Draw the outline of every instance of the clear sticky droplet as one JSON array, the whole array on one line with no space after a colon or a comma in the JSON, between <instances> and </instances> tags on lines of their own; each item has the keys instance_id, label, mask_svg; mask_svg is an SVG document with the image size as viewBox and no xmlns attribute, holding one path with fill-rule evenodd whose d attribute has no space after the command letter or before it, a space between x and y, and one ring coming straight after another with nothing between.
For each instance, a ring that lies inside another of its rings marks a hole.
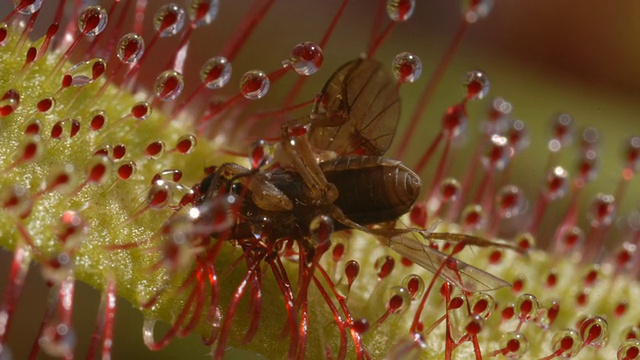
<instances>
[{"instance_id":1,"label":"clear sticky droplet","mask_svg":"<svg viewBox=\"0 0 640 360\"><path fill-rule=\"evenodd\" d=\"M88 6L83 10L78 19L78 27L81 33L85 34L87 36L95 36L99 34L106 28L108 21L108 14L105 9L100 6Z\"/></svg>"},{"instance_id":2,"label":"clear sticky droplet","mask_svg":"<svg viewBox=\"0 0 640 360\"><path fill-rule=\"evenodd\" d=\"M539 307L539 303L537 299L534 295L530 294L523 294L517 297L514 310L520 321L526 322L531 320L535 318L538 313Z\"/></svg>"},{"instance_id":3,"label":"clear sticky droplet","mask_svg":"<svg viewBox=\"0 0 640 360\"><path fill-rule=\"evenodd\" d=\"M119 60L123 62L128 64L132 64L136 62L141 58L144 53L145 49L145 45L144 40L141 36L135 33L128 33L123 36L119 41L116 54Z\"/></svg>"},{"instance_id":4,"label":"clear sticky droplet","mask_svg":"<svg viewBox=\"0 0 640 360\"><path fill-rule=\"evenodd\" d=\"M94 58L87 61L78 62L71 67L66 73L72 78L69 86L81 87L89 84L96 80L99 76L103 74L106 69L106 61L101 58Z\"/></svg>"},{"instance_id":5,"label":"clear sticky droplet","mask_svg":"<svg viewBox=\"0 0 640 360\"><path fill-rule=\"evenodd\" d=\"M29 1L21 0L14 0L14 7L20 14L29 16L40 10L41 6L42 6L43 0L33 0Z\"/></svg>"},{"instance_id":6,"label":"clear sticky droplet","mask_svg":"<svg viewBox=\"0 0 640 360\"><path fill-rule=\"evenodd\" d=\"M562 113L555 116L551 119L551 133L552 138L549 144L550 150L556 152L560 150L563 147L570 145L573 140L575 129L574 121L571 115L566 113Z\"/></svg>"},{"instance_id":7,"label":"clear sticky droplet","mask_svg":"<svg viewBox=\"0 0 640 360\"><path fill-rule=\"evenodd\" d=\"M578 354L582 349L582 340L579 334L576 330L572 329L564 329L559 331L553 336L552 341L552 349L557 358L566 359L572 358Z\"/></svg>"},{"instance_id":8,"label":"clear sticky droplet","mask_svg":"<svg viewBox=\"0 0 640 360\"><path fill-rule=\"evenodd\" d=\"M395 261L393 257L389 256L381 256L376 259L374 264L374 268L378 273L378 279L381 280L385 278L390 275L393 270L395 266Z\"/></svg>"},{"instance_id":9,"label":"clear sticky droplet","mask_svg":"<svg viewBox=\"0 0 640 360\"><path fill-rule=\"evenodd\" d=\"M549 174L547 178L547 187L545 191L546 196L551 200L555 200L563 197L566 193L568 186L568 179L569 175L567 171L561 167L557 166Z\"/></svg>"},{"instance_id":10,"label":"clear sticky droplet","mask_svg":"<svg viewBox=\"0 0 640 360\"><path fill-rule=\"evenodd\" d=\"M489 318L496 305L495 300L489 294L485 293L475 293L468 300L472 314L477 315L485 319Z\"/></svg>"},{"instance_id":11,"label":"clear sticky droplet","mask_svg":"<svg viewBox=\"0 0 640 360\"><path fill-rule=\"evenodd\" d=\"M303 42L295 45L292 49L290 55L290 60L284 62L284 65L291 65L295 72L301 75L308 76L317 72L320 68L324 59L324 55L322 49L316 44L312 42Z\"/></svg>"},{"instance_id":12,"label":"clear sticky droplet","mask_svg":"<svg viewBox=\"0 0 640 360\"><path fill-rule=\"evenodd\" d=\"M197 145L197 139L194 135L190 134L186 134L186 135L181 136L178 140L176 144L176 148L175 148L179 153L184 154L188 154L192 153L195 149Z\"/></svg>"},{"instance_id":13,"label":"clear sticky droplet","mask_svg":"<svg viewBox=\"0 0 640 360\"><path fill-rule=\"evenodd\" d=\"M128 161L124 163L123 163L118 167L117 172L118 177L122 180L127 180L131 178L136 173L137 169L137 164L133 161Z\"/></svg>"},{"instance_id":14,"label":"clear sticky droplet","mask_svg":"<svg viewBox=\"0 0 640 360\"><path fill-rule=\"evenodd\" d=\"M9 27L6 23L2 23L1 25L0 23L0 46L2 46L6 45L6 41L9 37L9 32L10 34Z\"/></svg>"},{"instance_id":15,"label":"clear sticky droplet","mask_svg":"<svg viewBox=\"0 0 640 360\"><path fill-rule=\"evenodd\" d=\"M253 143L250 148L249 157L250 164L252 169L257 170L270 163L273 158L273 153L271 147L263 140L258 140Z\"/></svg>"},{"instance_id":16,"label":"clear sticky droplet","mask_svg":"<svg viewBox=\"0 0 640 360\"><path fill-rule=\"evenodd\" d=\"M177 33L181 31L184 25L185 15L184 10L176 4L171 3L163 6L156 12L153 21L154 28L158 33L160 37L167 37L176 35Z\"/></svg>"},{"instance_id":17,"label":"clear sticky droplet","mask_svg":"<svg viewBox=\"0 0 640 360\"><path fill-rule=\"evenodd\" d=\"M473 23L484 18L488 16L493 6L493 0L463 0L463 11L465 20L469 23Z\"/></svg>"},{"instance_id":18,"label":"clear sticky droplet","mask_svg":"<svg viewBox=\"0 0 640 360\"><path fill-rule=\"evenodd\" d=\"M39 342L43 350L49 355L55 357L72 357L76 343L76 338L75 331L68 324L60 323L52 323L45 328L39 340Z\"/></svg>"},{"instance_id":19,"label":"clear sticky droplet","mask_svg":"<svg viewBox=\"0 0 640 360\"><path fill-rule=\"evenodd\" d=\"M607 321L603 318L599 316L594 316L584 320L579 326L579 330L580 336L584 344L588 346L601 347L607 344L609 335L608 330L608 325Z\"/></svg>"},{"instance_id":20,"label":"clear sticky droplet","mask_svg":"<svg viewBox=\"0 0 640 360\"><path fill-rule=\"evenodd\" d=\"M392 314L400 314L406 311L410 307L411 303L411 296L409 292L406 288L399 286L393 286L386 290L384 296L385 302L385 306L386 310Z\"/></svg>"},{"instance_id":21,"label":"clear sticky droplet","mask_svg":"<svg viewBox=\"0 0 640 360\"><path fill-rule=\"evenodd\" d=\"M449 202L457 200L461 193L461 185L457 179L453 178L445 178L440 185L439 190L440 197L443 202Z\"/></svg>"},{"instance_id":22,"label":"clear sticky droplet","mask_svg":"<svg viewBox=\"0 0 640 360\"><path fill-rule=\"evenodd\" d=\"M89 126L92 131L98 131L104 128L108 121L108 117L105 111L100 109L91 112L89 116Z\"/></svg>"},{"instance_id":23,"label":"clear sticky droplet","mask_svg":"<svg viewBox=\"0 0 640 360\"><path fill-rule=\"evenodd\" d=\"M463 83L467 90L466 98L470 100L477 100L482 99L488 95L490 88L490 82L487 75L483 71L479 70L468 71L465 77Z\"/></svg>"},{"instance_id":24,"label":"clear sticky droplet","mask_svg":"<svg viewBox=\"0 0 640 360\"><path fill-rule=\"evenodd\" d=\"M615 199L613 195L598 193L592 202L588 216L593 227L597 227L608 226L612 223L615 217L616 212L616 208Z\"/></svg>"},{"instance_id":25,"label":"clear sticky droplet","mask_svg":"<svg viewBox=\"0 0 640 360\"><path fill-rule=\"evenodd\" d=\"M463 133L466 127L468 121L466 109L463 105L460 104L449 107L443 117L442 122L443 131L451 138L457 137Z\"/></svg>"},{"instance_id":26,"label":"clear sticky droplet","mask_svg":"<svg viewBox=\"0 0 640 360\"><path fill-rule=\"evenodd\" d=\"M112 165L111 161L106 156L102 156L98 155L92 157L86 167L86 182L97 184L103 183L108 179L110 170Z\"/></svg>"},{"instance_id":27,"label":"clear sticky droplet","mask_svg":"<svg viewBox=\"0 0 640 360\"><path fill-rule=\"evenodd\" d=\"M500 217L505 218L510 218L519 215L524 207L525 202L521 189L514 185L504 185L498 192L496 199L496 209Z\"/></svg>"},{"instance_id":28,"label":"clear sticky droplet","mask_svg":"<svg viewBox=\"0 0 640 360\"><path fill-rule=\"evenodd\" d=\"M165 101L169 101L173 100L179 96L182 92L184 88L184 82L183 75L173 70L166 70L159 75L156 79L154 86L154 90L155 94L160 100Z\"/></svg>"},{"instance_id":29,"label":"clear sticky droplet","mask_svg":"<svg viewBox=\"0 0 640 360\"><path fill-rule=\"evenodd\" d=\"M525 354L526 354L529 348L529 343L527 338L523 333L514 331L515 332L509 332L503 335L500 341L501 354L510 359L518 359Z\"/></svg>"},{"instance_id":30,"label":"clear sticky droplet","mask_svg":"<svg viewBox=\"0 0 640 360\"><path fill-rule=\"evenodd\" d=\"M164 142L159 140L150 143L147 145L144 151L144 155L149 159L157 159L161 157L164 153L166 147Z\"/></svg>"},{"instance_id":31,"label":"clear sticky droplet","mask_svg":"<svg viewBox=\"0 0 640 360\"><path fill-rule=\"evenodd\" d=\"M200 70L200 79L208 89L217 89L221 88L227 84L232 74L232 66L224 56L217 56L207 60Z\"/></svg>"},{"instance_id":32,"label":"clear sticky droplet","mask_svg":"<svg viewBox=\"0 0 640 360\"><path fill-rule=\"evenodd\" d=\"M629 339L620 344L617 353L617 360L633 360L640 359L640 340L636 339Z\"/></svg>"},{"instance_id":33,"label":"clear sticky droplet","mask_svg":"<svg viewBox=\"0 0 640 360\"><path fill-rule=\"evenodd\" d=\"M413 53L407 52L403 52L396 55L392 63L392 71L394 76L399 82L404 83L412 83L416 81L420 76L422 72L422 63L419 57Z\"/></svg>"},{"instance_id":34,"label":"clear sticky droplet","mask_svg":"<svg viewBox=\"0 0 640 360\"><path fill-rule=\"evenodd\" d=\"M388 0L386 8L389 18L393 21L398 22L402 22L408 20L412 15L415 9L415 0Z\"/></svg>"},{"instance_id":35,"label":"clear sticky droplet","mask_svg":"<svg viewBox=\"0 0 640 360\"><path fill-rule=\"evenodd\" d=\"M587 150L581 154L577 162L577 171L578 175L576 180L580 180L580 186L593 180L597 177L599 167L598 158L596 151L592 150Z\"/></svg>"},{"instance_id":36,"label":"clear sticky droplet","mask_svg":"<svg viewBox=\"0 0 640 360\"><path fill-rule=\"evenodd\" d=\"M509 145L512 150L512 156L513 156L519 153L523 150L527 148L530 142L530 136L528 131L523 121L519 120L512 120L507 122L507 128L504 135L507 139Z\"/></svg>"},{"instance_id":37,"label":"clear sticky droplet","mask_svg":"<svg viewBox=\"0 0 640 360\"><path fill-rule=\"evenodd\" d=\"M486 149L481 158L481 162L488 171L500 171L504 169L508 163L511 155L510 149L508 146L508 142L506 137L498 135L492 135Z\"/></svg>"},{"instance_id":38,"label":"clear sticky droplet","mask_svg":"<svg viewBox=\"0 0 640 360\"><path fill-rule=\"evenodd\" d=\"M315 241L317 245L321 245L330 242L331 236L334 230L334 223L332 219L328 216L324 215L320 215L315 217L311 222L309 226L310 233L312 237Z\"/></svg>"},{"instance_id":39,"label":"clear sticky droplet","mask_svg":"<svg viewBox=\"0 0 640 360\"><path fill-rule=\"evenodd\" d=\"M640 167L640 137L636 136L630 138L626 145L624 153L625 166L631 170L631 171L636 172Z\"/></svg>"},{"instance_id":40,"label":"clear sticky droplet","mask_svg":"<svg viewBox=\"0 0 640 360\"><path fill-rule=\"evenodd\" d=\"M487 222L486 215L481 205L477 204L471 204L464 208L461 216L463 223L465 229L472 230L480 230L484 228Z\"/></svg>"},{"instance_id":41,"label":"clear sticky droplet","mask_svg":"<svg viewBox=\"0 0 640 360\"><path fill-rule=\"evenodd\" d=\"M12 114L18 108L20 101L20 95L18 91L14 89L10 89L5 92L0 100L0 116L4 117Z\"/></svg>"},{"instance_id":42,"label":"clear sticky droplet","mask_svg":"<svg viewBox=\"0 0 640 360\"><path fill-rule=\"evenodd\" d=\"M143 101L137 103L132 107L130 111L130 115L135 119L139 121L141 121L145 120L151 115L152 109L149 103Z\"/></svg>"},{"instance_id":43,"label":"clear sticky droplet","mask_svg":"<svg viewBox=\"0 0 640 360\"><path fill-rule=\"evenodd\" d=\"M263 72L259 70L253 70L245 73L242 77L240 81L240 91L244 97L250 100L254 100L259 99L265 96L269 89L270 85L270 81L267 75Z\"/></svg>"},{"instance_id":44,"label":"clear sticky droplet","mask_svg":"<svg viewBox=\"0 0 640 360\"><path fill-rule=\"evenodd\" d=\"M424 292L425 288L425 284L423 278L415 274L410 274L403 279L402 283L403 287L407 289L411 295L411 299L414 300L421 298Z\"/></svg>"},{"instance_id":45,"label":"clear sticky droplet","mask_svg":"<svg viewBox=\"0 0 640 360\"><path fill-rule=\"evenodd\" d=\"M187 9L187 11L189 18L193 23L197 27L207 25L212 23L216 18L218 14L219 10L219 0L192 0Z\"/></svg>"}]
</instances>

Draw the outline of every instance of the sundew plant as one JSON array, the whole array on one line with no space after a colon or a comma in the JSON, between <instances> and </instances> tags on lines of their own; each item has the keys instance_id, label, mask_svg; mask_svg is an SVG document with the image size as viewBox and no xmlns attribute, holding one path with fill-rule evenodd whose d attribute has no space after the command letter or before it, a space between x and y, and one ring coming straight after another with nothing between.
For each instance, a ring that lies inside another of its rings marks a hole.
<instances>
[{"instance_id":1,"label":"sundew plant","mask_svg":"<svg viewBox=\"0 0 640 360\"><path fill-rule=\"evenodd\" d=\"M640 195L636 173L640 166L640 128L637 124L637 51L628 49L640 9L634 2L588 8L581 2L561 1L522 4L505 1L326 0L58 1L18 0L0 7L0 229L2 296L0 300L0 359L103 358L434 359L640 359L640 320L637 246L640 239ZM414 172L422 178L415 203L393 198L410 187L395 173L380 172L381 179L363 175L365 159ZM362 164L333 173L326 163L347 157ZM408 214L384 218L378 201ZM349 222L368 210L383 220Z\"/></svg>"}]
</instances>

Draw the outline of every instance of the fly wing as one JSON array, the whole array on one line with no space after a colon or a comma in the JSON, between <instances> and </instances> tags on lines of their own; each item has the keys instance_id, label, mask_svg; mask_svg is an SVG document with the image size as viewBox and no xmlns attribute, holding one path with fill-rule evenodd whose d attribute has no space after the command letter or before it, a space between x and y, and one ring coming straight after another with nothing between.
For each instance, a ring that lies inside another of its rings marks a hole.
<instances>
[{"instance_id":1,"label":"fly wing","mask_svg":"<svg viewBox=\"0 0 640 360\"><path fill-rule=\"evenodd\" d=\"M491 274L432 248L422 243L410 234L404 234L391 237L389 247L398 253L434 274L436 273L446 281L451 283L463 290L469 292L478 292L489 291L511 285L507 282Z\"/></svg>"},{"instance_id":2,"label":"fly wing","mask_svg":"<svg viewBox=\"0 0 640 360\"><path fill-rule=\"evenodd\" d=\"M309 131L309 139L313 146L320 149L333 151L341 155L356 154L362 155L381 156L389 148L394 136L400 115L400 102L397 86L391 75L380 62L372 59L356 59L344 65L336 71L326 83L316 103Z\"/></svg>"}]
</instances>

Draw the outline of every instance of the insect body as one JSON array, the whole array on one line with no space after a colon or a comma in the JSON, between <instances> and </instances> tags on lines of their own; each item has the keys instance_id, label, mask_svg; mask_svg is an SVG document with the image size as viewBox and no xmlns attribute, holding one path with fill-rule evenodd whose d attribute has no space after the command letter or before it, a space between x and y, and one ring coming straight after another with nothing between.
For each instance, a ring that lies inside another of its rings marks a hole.
<instances>
[{"instance_id":1,"label":"insect body","mask_svg":"<svg viewBox=\"0 0 640 360\"><path fill-rule=\"evenodd\" d=\"M412 229L371 229L364 226L395 220L410 209L420 193L421 181L417 174L400 162L381 157L390 145L398 122L400 105L396 84L379 62L371 59L357 59L342 66L328 80L318 98L310 116L283 125L281 146L286 158L278 168L253 171L234 163L225 163L201 183L199 206L223 192L233 192L242 198L237 220L231 234L232 239L248 239L266 227L272 241L286 237L298 239L303 248L313 250L308 240L312 221L321 214L334 219L336 229L354 228L389 239L388 245L402 255L467 291L488 290L508 285L503 280L432 249L406 233L418 233L424 238L455 238L457 234L434 234ZM315 154L319 150L336 154L332 159L318 162ZM453 263L456 269L440 267L446 261ZM465 239L472 238L458 235Z\"/></svg>"}]
</instances>

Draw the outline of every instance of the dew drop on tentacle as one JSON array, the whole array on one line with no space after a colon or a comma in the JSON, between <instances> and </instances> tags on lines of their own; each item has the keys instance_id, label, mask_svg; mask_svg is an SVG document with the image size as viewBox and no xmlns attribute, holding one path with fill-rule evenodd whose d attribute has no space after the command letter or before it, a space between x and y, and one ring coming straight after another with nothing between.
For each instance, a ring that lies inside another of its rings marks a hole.
<instances>
[{"instance_id":1,"label":"dew drop on tentacle","mask_svg":"<svg viewBox=\"0 0 640 360\"><path fill-rule=\"evenodd\" d=\"M439 195L440 199L443 203L447 203L455 201L458 199L461 193L461 185L457 179L453 178L445 178L441 183L439 187Z\"/></svg>"},{"instance_id":2,"label":"dew drop on tentacle","mask_svg":"<svg viewBox=\"0 0 640 360\"><path fill-rule=\"evenodd\" d=\"M184 25L185 15L184 10L176 4L166 4L159 9L154 16L153 23L154 28L160 37L168 37L176 35L177 33L181 31Z\"/></svg>"},{"instance_id":3,"label":"dew drop on tentacle","mask_svg":"<svg viewBox=\"0 0 640 360\"><path fill-rule=\"evenodd\" d=\"M593 227L603 227L611 225L611 224L615 218L616 211L616 207L615 200L613 195L599 193L592 201L589 211L588 216L590 222Z\"/></svg>"},{"instance_id":4,"label":"dew drop on tentacle","mask_svg":"<svg viewBox=\"0 0 640 360\"><path fill-rule=\"evenodd\" d=\"M18 11L20 14L29 16L40 10L41 6L42 6L43 0L14 0L14 9Z\"/></svg>"},{"instance_id":5,"label":"dew drop on tentacle","mask_svg":"<svg viewBox=\"0 0 640 360\"><path fill-rule=\"evenodd\" d=\"M189 217L195 221L198 227L202 228L204 234L219 233L227 230L235 223L236 218L232 210L234 205L238 203L239 200L237 196L230 194L226 194L207 199L200 207L190 209L189 213Z\"/></svg>"},{"instance_id":6,"label":"dew drop on tentacle","mask_svg":"<svg viewBox=\"0 0 640 360\"><path fill-rule=\"evenodd\" d=\"M209 59L204 63L200 70L200 79L207 88L212 89L218 89L223 87L227 84L231 77L232 71L232 65L224 56L218 56Z\"/></svg>"},{"instance_id":7,"label":"dew drop on tentacle","mask_svg":"<svg viewBox=\"0 0 640 360\"><path fill-rule=\"evenodd\" d=\"M510 147L512 151L512 157L519 153L523 150L527 148L530 142L530 136L524 122L520 120L509 120L507 123L506 130L504 135L507 139Z\"/></svg>"},{"instance_id":8,"label":"dew drop on tentacle","mask_svg":"<svg viewBox=\"0 0 640 360\"><path fill-rule=\"evenodd\" d=\"M557 358L564 359L568 359L572 358L578 354L582 349L582 340L579 333L573 329L564 329L555 333L551 341L553 354L555 354Z\"/></svg>"},{"instance_id":9,"label":"dew drop on tentacle","mask_svg":"<svg viewBox=\"0 0 640 360\"><path fill-rule=\"evenodd\" d=\"M516 359L520 359L523 355L527 353L529 348L529 341L523 333L514 331L515 332L509 332L503 335L500 341L500 349L494 353L505 355L504 356L508 359L512 360Z\"/></svg>"},{"instance_id":10,"label":"dew drop on tentacle","mask_svg":"<svg viewBox=\"0 0 640 360\"><path fill-rule=\"evenodd\" d=\"M336 289L342 296L346 297L349 293L354 282L358 276L360 271L360 264L355 260L349 260L345 265L344 274L341 278L336 285Z\"/></svg>"},{"instance_id":11,"label":"dew drop on tentacle","mask_svg":"<svg viewBox=\"0 0 640 360\"><path fill-rule=\"evenodd\" d=\"M259 99L265 96L269 89L270 85L270 81L267 75L263 72L259 70L252 70L247 72L241 77L240 82L240 91L244 97L250 100L254 100Z\"/></svg>"},{"instance_id":12,"label":"dew drop on tentacle","mask_svg":"<svg viewBox=\"0 0 640 360\"><path fill-rule=\"evenodd\" d=\"M496 209L500 218L511 218L519 215L524 208L525 202L524 196L520 188L514 185L506 185L499 189L496 198Z\"/></svg>"},{"instance_id":13,"label":"dew drop on tentacle","mask_svg":"<svg viewBox=\"0 0 640 360\"><path fill-rule=\"evenodd\" d=\"M74 167L71 163L65 163L61 164L58 164L49 171L46 182L46 186L42 193L47 192L55 191L61 194L66 194L72 191L72 190L77 184L77 174Z\"/></svg>"},{"instance_id":14,"label":"dew drop on tentacle","mask_svg":"<svg viewBox=\"0 0 640 360\"><path fill-rule=\"evenodd\" d=\"M418 56L409 52L403 52L396 55L392 63L392 73L399 83L412 83L420 78L422 71L422 62Z\"/></svg>"},{"instance_id":15,"label":"dew drop on tentacle","mask_svg":"<svg viewBox=\"0 0 640 360\"><path fill-rule=\"evenodd\" d=\"M466 333L466 334L474 336L479 334L481 331L484 325L485 318L479 315L470 314L467 318L464 329Z\"/></svg>"},{"instance_id":16,"label":"dew drop on tentacle","mask_svg":"<svg viewBox=\"0 0 640 360\"><path fill-rule=\"evenodd\" d=\"M135 33L128 33L121 37L117 46L116 51L116 55L119 60L123 63L128 64L132 64L136 62L141 58L144 53L145 49L145 45L144 40L141 36Z\"/></svg>"},{"instance_id":17,"label":"dew drop on tentacle","mask_svg":"<svg viewBox=\"0 0 640 360\"><path fill-rule=\"evenodd\" d=\"M258 140L253 143L250 148L249 153L249 161L252 169L257 170L271 163L273 159L273 148L264 140Z\"/></svg>"},{"instance_id":18,"label":"dew drop on tentacle","mask_svg":"<svg viewBox=\"0 0 640 360\"><path fill-rule=\"evenodd\" d=\"M640 167L640 137L635 136L629 139L624 150L624 156L625 166L631 170L632 172L636 172Z\"/></svg>"},{"instance_id":19,"label":"dew drop on tentacle","mask_svg":"<svg viewBox=\"0 0 640 360\"><path fill-rule=\"evenodd\" d=\"M68 86L81 87L92 83L106 71L107 64L105 60L101 58L94 58L89 60L76 63L67 71L66 76L70 77L70 81Z\"/></svg>"},{"instance_id":20,"label":"dew drop on tentacle","mask_svg":"<svg viewBox=\"0 0 640 360\"><path fill-rule=\"evenodd\" d=\"M490 140L481 158L481 161L485 168L490 171L496 170L501 172L509 162L511 153L509 149L507 140L505 137L498 135L493 135Z\"/></svg>"},{"instance_id":21,"label":"dew drop on tentacle","mask_svg":"<svg viewBox=\"0 0 640 360\"><path fill-rule=\"evenodd\" d=\"M190 20L194 26L198 27L208 25L212 23L216 18L218 14L219 10L219 0L192 0L187 8L187 14Z\"/></svg>"},{"instance_id":22,"label":"dew drop on tentacle","mask_svg":"<svg viewBox=\"0 0 640 360\"><path fill-rule=\"evenodd\" d=\"M521 322L526 322L530 321L535 318L538 312L539 308L539 303L537 299L534 295L530 294L523 294L517 297L514 310L518 318Z\"/></svg>"},{"instance_id":23,"label":"dew drop on tentacle","mask_svg":"<svg viewBox=\"0 0 640 360\"><path fill-rule=\"evenodd\" d=\"M608 325L607 321L603 318L599 316L594 316L588 318L581 322L579 329L580 336L584 344L588 346L601 347L607 344L609 335Z\"/></svg>"},{"instance_id":24,"label":"dew drop on tentacle","mask_svg":"<svg viewBox=\"0 0 640 360\"><path fill-rule=\"evenodd\" d=\"M130 116L139 121L142 121L148 119L152 112L152 108L148 102L143 101L135 104L132 107L130 111Z\"/></svg>"},{"instance_id":25,"label":"dew drop on tentacle","mask_svg":"<svg viewBox=\"0 0 640 360\"><path fill-rule=\"evenodd\" d=\"M479 70L474 70L467 72L464 78L463 83L466 89L466 100L479 100L484 98L488 93L490 89L490 82L488 77L483 71Z\"/></svg>"},{"instance_id":26,"label":"dew drop on tentacle","mask_svg":"<svg viewBox=\"0 0 640 360\"><path fill-rule=\"evenodd\" d=\"M466 230L479 230L484 229L487 223L487 216L481 205L477 204L470 204L464 208L461 214L461 218L463 226Z\"/></svg>"},{"instance_id":27,"label":"dew drop on tentacle","mask_svg":"<svg viewBox=\"0 0 640 360\"><path fill-rule=\"evenodd\" d=\"M171 101L177 98L181 94L184 89L184 79L182 74L173 70L166 70L156 77L154 88L154 92L157 97L162 101Z\"/></svg>"},{"instance_id":28,"label":"dew drop on tentacle","mask_svg":"<svg viewBox=\"0 0 640 360\"><path fill-rule=\"evenodd\" d=\"M486 293L474 293L468 300L472 314L480 316L485 319L488 319L495 307L496 303L492 296Z\"/></svg>"},{"instance_id":29,"label":"dew drop on tentacle","mask_svg":"<svg viewBox=\"0 0 640 360\"><path fill-rule=\"evenodd\" d=\"M25 213L28 215L31 211L33 204L33 200L26 188L22 185L16 184L7 188L2 190L2 208L6 211L16 216L23 217Z\"/></svg>"},{"instance_id":30,"label":"dew drop on tentacle","mask_svg":"<svg viewBox=\"0 0 640 360\"><path fill-rule=\"evenodd\" d=\"M48 355L56 357L62 357L69 358L73 356L76 343L76 335L74 329L68 324L60 322L54 322L46 326L41 336L38 340L42 348Z\"/></svg>"},{"instance_id":31,"label":"dew drop on tentacle","mask_svg":"<svg viewBox=\"0 0 640 360\"><path fill-rule=\"evenodd\" d=\"M617 353L617 360L635 360L640 359L640 340L636 339L629 339L620 344Z\"/></svg>"},{"instance_id":32,"label":"dew drop on tentacle","mask_svg":"<svg viewBox=\"0 0 640 360\"><path fill-rule=\"evenodd\" d=\"M368 320L364 318L360 319L354 320L352 324L351 323L351 328L359 334L363 334L367 332L370 328L370 324Z\"/></svg>"},{"instance_id":33,"label":"dew drop on tentacle","mask_svg":"<svg viewBox=\"0 0 640 360\"><path fill-rule=\"evenodd\" d=\"M91 112L88 118L89 118L89 127L91 131L98 131L103 129L108 122L108 117L105 111L100 109L98 109Z\"/></svg>"},{"instance_id":34,"label":"dew drop on tentacle","mask_svg":"<svg viewBox=\"0 0 640 360\"><path fill-rule=\"evenodd\" d=\"M587 150L580 155L577 162L577 177L576 181L578 182L579 186L583 186L587 183L593 181L597 177L598 171L598 157L596 151L592 150Z\"/></svg>"},{"instance_id":35,"label":"dew drop on tentacle","mask_svg":"<svg viewBox=\"0 0 640 360\"><path fill-rule=\"evenodd\" d=\"M108 15L105 9L100 6L88 6L83 10L78 19L78 27L81 33L87 36L95 36L99 34L106 28L108 21Z\"/></svg>"},{"instance_id":36,"label":"dew drop on tentacle","mask_svg":"<svg viewBox=\"0 0 640 360\"><path fill-rule=\"evenodd\" d=\"M504 133L506 126L507 116L512 112L512 105L502 97L498 97L493 99L488 111L487 118L482 122L481 127L484 134L489 135Z\"/></svg>"},{"instance_id":37,"label":"dew drop on tentacle","mask_svg":"<svg viewBox=\"0 0 640 360\"><path fill-rule=\"evenodd\" d=\"M176 143L175 150L180 153L186 155L192 153L195 149L197 145L197 138L192 134L185 134L178 138Z\"/></svg>"},{"instance_id":38,"label":"dew drop on tentacle","mask_svg":"<svg viewBox=\"0 0 640 360\"><path fill-rule=\"evenodd\" d=\"M32 136L39 135L42 128L42 125L39 119L34 119L30 121L29 122L25 128L24 133L24 135Z\"/></svg>"},{"instance_id":39,"label":"dew drop on tentacle","mask_svg":"<svg viewBox=\"0 0 640 360\"><path fill-rule=\"evenodd\" d=\"M536 246L536 239L534 235L528 232L524 232L519 234L514 238L513 243L520 249L525 252L534 249Z\"/></svg>"},{"instance_id":40,"label":"dew drop on tentacle","mask_svg":"<svg viewBox=\"0 0 640 360\"><path fill-rule=\"evenodd\" d=\"M464 131L468 122L466 109L463 104L458 104L448 108L442 119L442 128L444 133L450 138L455 138L462 134Z\"/></svg>"},{"instance_id":41,"label":"dew drop on tentacle","mask_svg":"<svg viewBox=\"0 0 640 360\"><path fill-rule=\"evenodd\" d=\"M328 216L324 215L319 215L314 218L311 222L309 226L309 230L312 238L315 242L316 246L330 244L331 236L334 230L334 223L332 219Z\"/></svg>"},{"instance_id":42,"label":"dew drop on tentacle","mask_svg":"<svg viewBox=\"0 0 640 360\"><path fill-rule=\"evenodd\" d=\"M547 179L546 189L544 189L544 195L550 200L554 200L562 198L566 194L568 186L569 180L569 173L562 167L559 166L552 169L550 173L548 174Z\"/></svg>"},{"instance_id":43,"label":"dew drop on tentacle","mask_svg":"<svg viewBox=\"0 0 640 360\"><path fill-rule=\"evenodd\" d=\"M390 275L394 268L395 264L395 260L390 256L381 256L374 262L374 268L377 272L378 278L380 281Z\"/></svg>"},{"instance_id":44,"label":"dew drop on tentacle","mask_svg":"<svg viewBox=\"0 0 640 360\"><path fill-rule=\"evenodd\" d=\"M38 101L36 108L39 113L49 113L53 108L54 110L57 103L54 97L50 96L46 97L45 97Z\"/></svg>"},{"instance_id":45,"label":"dew drop on tentacle","mask_svg":"<svg viewBox=\"0 0 640 360\"><path fill-rule=\"evenodd\" d=\"M295 45L290 52L290 59L283 61L283 66L291 66L296 73L300 75L307 76L315 74L320 68L324 60L324 54L322 49L316 44L312 42L303 42Z\"/></svg>"},{"instance_id":46,"label":"dew drop on tentacle","mask_svg":"<svg viewBox=\"0 0 640 360\"><path fill-rule=\"evenodd\" d=\"M463 12L465 20L469 23L474 23L488 16L493 6L493 0L463 0Z\"/></svg>"},{"instance_id":47,"label":"dew drop on tentacle","mask_svg":"<svg viewBox=\"0 0 640 360\"><path fill-rule=\"evenodd\" d=\"M157 141L154 141L150 143L145 147L144 154L146 158L151 159L158 159L164 154L166 147L164 142L160 140Z\"/></svg>"},{"instance_id":48,"label":"dew drop on tentacle","mask_svg":"<svg viewBox=\"0 0 640 360\"><path fill-rule=\"evenodd\" d=\"M16 89L10 89L5 92L0 100L0 116L3 117L10 115L18 108L20 101L20 95Z\"/></svg>"},{"instance_id":49,"label":"dew drop on tentacle","mask_svg":"<svg viewBox=\"0 0 640 360\"><path fill-rule=\"evenodd\" d=\"M387 289L384 294L383 298L385 302L385 307L387 311L391 314L402 314L410 307L411 303L411 296L408 290L401 286L394 286Z\"/></svg>"},{"instance_id":50,"label":"dew drop on tentacle","mask_svg":"<svg viewBox=\"0 0 640 360\"><path fill-rule=\"evenodd\" d=\"M386 8L387 14L392 21L397 22L403 22L409 19L412 15L415 10L415 0L388 0Z\"/></svg>"},{"instance_id":51,"label":"dew drop on tentacle","mask_svg":"<svg viewBox=\"0 0 640 360\"><path fill-rule=\"evenodd\" d=\"M562 113L553 117L550 124L552 135L548 147L552 152L556 152L572 143L575 130L574 122L572 116L566 113Z\"/></svg>"},{"instance_id":52,"label":"dew drop on tentacle","mask_svg":"<svg viewBox=\"0 0 640 360\"><path fill-rule=\"evenodd\" d=\"M131 178L135 174L137 170L137 166L136 162L132 161L126 161L118 166L117 173L118 177L122 180L127 180Z\"/></svg>"},{"instance_id":53,"label":"dew drop on tentacle","mask_svg":"<svg viewBox=\"0 0 640 360\"><path fill-rule=\"evenodd\" d=\"M415 300L421 298L425 290L425 284L423 279L418 275L414 274L410 274L404 278L402 282L402 286L408 290L411 296L411 300Z\"/></svg>"}]
</instances>

